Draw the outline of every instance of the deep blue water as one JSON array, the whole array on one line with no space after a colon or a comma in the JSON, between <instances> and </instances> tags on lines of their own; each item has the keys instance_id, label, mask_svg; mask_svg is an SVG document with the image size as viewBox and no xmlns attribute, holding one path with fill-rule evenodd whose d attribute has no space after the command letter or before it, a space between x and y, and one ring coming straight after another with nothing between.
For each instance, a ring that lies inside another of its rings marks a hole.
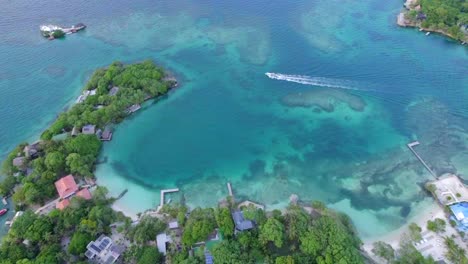
<instances>
[{"instance_id":1,"label":"deep blue water","mask_svg":"<svg viewBox=\"0 0 468 264\"><path fill-rule=\"evenodd\" d=\"M20 142L34 139L59 113L73 102L92 71L116 60L131 62L151 58L171 70L180 78L182 85L167 98L145 108L118 127L113 141L105 145L103 154L110 161L98 167L97 178L115 194L131 185L130 191L118 206L133 212L145 210L159 203L159 188L179 186L190 205L213 205L227 194L225 183L232 180L237 197L256 200L276 209L286 205L291 194L295 193L306 202L315 199L323 200L330 206L350 214L362 235L366 237L382 234L400 226L424 204L430 201L419 186L430 177L405 148L405 144L416 138L424 144L418 149L438 173L451 172L468 175L468 168L463 162L468 156L467 147L468 52L466 48L437 35L426 36L414 29L399 29L394 22L403 2L374 0L356 1L227 1L77 1L69 2L55 1L39 4L35 1L0 1L0 115L0 155L4 156ZM85 31L56 41L44 40L38 32L39 25L46 23L69 25L80 22L89 25ZM352 89L322 87L269 79L264 72L271 72L333 79L333 83ZM353 110L353 104L362 107L361 111Z\"/></svg>"}]
</instances>

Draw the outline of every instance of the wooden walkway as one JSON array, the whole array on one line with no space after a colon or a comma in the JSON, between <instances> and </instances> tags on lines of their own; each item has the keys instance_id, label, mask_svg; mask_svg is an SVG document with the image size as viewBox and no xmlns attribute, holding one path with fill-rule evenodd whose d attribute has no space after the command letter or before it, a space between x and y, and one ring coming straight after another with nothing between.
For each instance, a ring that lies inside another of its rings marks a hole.
<instances>
[{"instance_id":1,"label":"wooden walkway","mask_svg":"<svg viewBox=\"0 0 468 264\"><path fill-rule=\"evenodd\" d=\"M418 159L431 174L435 179L437 179L437 175L436 174L419 155L413 148L414 147L419 145L420 143L417 141L412 142L407 144L408 147Z\"/></svg>"},{"instance_id":2,"label":"wooden walkway","mask_svg":"<svg viewBox=\"0 0 468 264\"><path fill-rule=\"evenodd\" d=\"M233 193L231 185L230 181L229 183L228 181L227 185L229 196L233 197Z\"/></svg>"}]
</instances>

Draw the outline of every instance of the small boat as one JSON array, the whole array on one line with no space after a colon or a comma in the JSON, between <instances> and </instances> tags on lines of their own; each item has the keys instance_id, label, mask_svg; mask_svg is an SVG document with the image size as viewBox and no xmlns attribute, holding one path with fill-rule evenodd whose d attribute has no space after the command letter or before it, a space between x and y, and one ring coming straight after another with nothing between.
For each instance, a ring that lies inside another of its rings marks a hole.
<instances>
[{"instance_id":1,"label":"small boat","mask_svg":"<svg viewBox=\"0 0 468 264\"><path fill-rule=\"evenodd\" d=\"M172 200L169 198L167 202L166 203L166 204L170 204Z\"/></svg>"},{"instance_id":2,"label":"small boat","mask_svg":"<svg viewBox=\"0 0 468 264\"><path fill-rule=\"evenodd\" d=\"M4 215L8 210L9 209L3 208L5 209L1 209L0 212L0 216Z\"/></svg>"},{"instance_id":3,"label":"small boat","mask_svg":"<svg viewBox=\"0 0 468 264\"><path fill-rule=\"evenodd\" d=\"M431 32L427 32L426 35L426 36L430 35Z\"/></svg>"}]
</instances>

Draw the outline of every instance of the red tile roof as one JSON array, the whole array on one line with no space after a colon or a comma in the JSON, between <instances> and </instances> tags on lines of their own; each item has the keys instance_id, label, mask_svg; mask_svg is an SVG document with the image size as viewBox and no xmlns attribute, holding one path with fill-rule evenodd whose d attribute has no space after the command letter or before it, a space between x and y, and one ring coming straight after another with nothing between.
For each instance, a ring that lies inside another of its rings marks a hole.
<instances>
[{"instance_id":1,"label":"red tile roof","mask_svg":"<svg viewBox=\"0 0 468 264\"><path fill-rule=\"evenodd\" d=\"M69 175L62 178L55 182L55 186L60 197L62 198L66 198L70 196L75 193L78 189L78 187L72 175Z\"/></svg>"},{"instance_id":2,"label":"red tile roof","mask_svg":"<svg viewBox=\"0 0 468 264\"><path fill-rule=\"evenodd\" d=\"M76 196L83 198L87 200L89 200L93 197L92 196L89 190L87 189L89 188L85 188L81 190L76 193Z\"/></svg>"},{"instance_id":3,"label":"red tile roof","mask_svg":"<svg viewBox=\"0 0 468 264\"><path fill-rule=\"evenodd\" d=\"M56 207L57 209L62 210L66 208L70 203L68 199L64 199L64 200L57 202Z\"/></svg>"}]
</instances>

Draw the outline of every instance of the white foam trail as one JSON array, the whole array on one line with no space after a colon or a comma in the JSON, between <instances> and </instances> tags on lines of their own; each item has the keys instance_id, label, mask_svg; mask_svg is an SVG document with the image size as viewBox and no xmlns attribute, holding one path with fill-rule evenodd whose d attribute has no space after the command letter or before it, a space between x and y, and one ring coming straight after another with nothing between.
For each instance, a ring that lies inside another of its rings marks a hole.
<instances>
[{"instance_id":1,"label":"white foam trail","mask_svg":"<svg viewBox=\"0 0 468 264\"><path fill-rule=\"evenodd\" d=\"M307 85L311 85L324 87L344 89L350 90L363 91L374 91L371 90L356 88L356 84L352 82L344 80L335 79L320 77L313 77L302 75L291 75L276 73L272 73L268 72L264 74L269 77L269 78L279 80L293 82Z\"/></svg>"}]
</instances>

